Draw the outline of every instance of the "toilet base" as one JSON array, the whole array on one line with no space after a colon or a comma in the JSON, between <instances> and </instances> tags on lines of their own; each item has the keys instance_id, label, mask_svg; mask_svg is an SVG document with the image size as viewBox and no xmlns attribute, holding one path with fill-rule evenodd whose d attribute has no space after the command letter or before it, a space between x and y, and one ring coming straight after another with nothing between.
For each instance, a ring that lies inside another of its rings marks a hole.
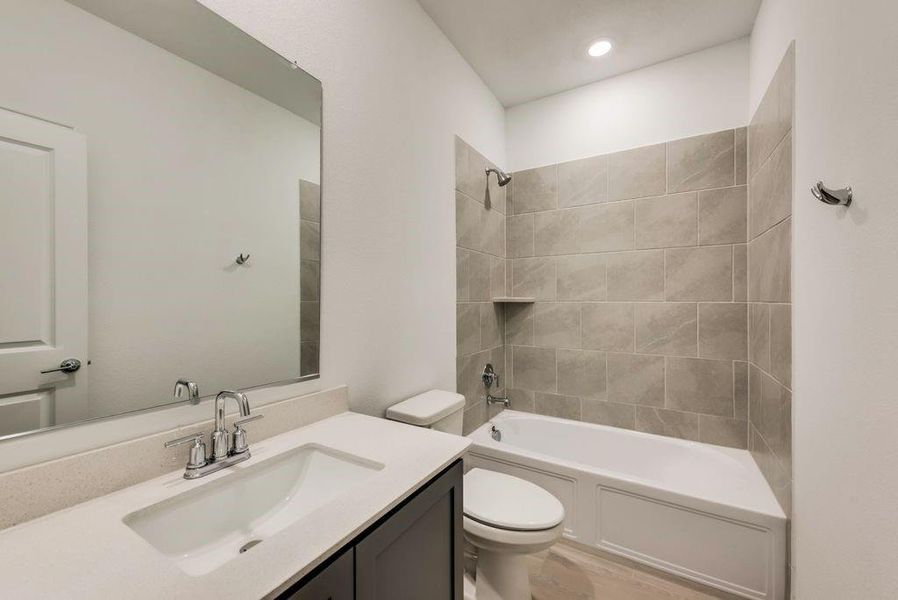
<instances>
[{"instance_id":1,"label":"toilet base","mask_svg":"<svg viewBox=\"0 0 898 600\"><path fill-rule=\"evenodd\" d=\"M475 583L476 595L476 600L531 600L529 576L527 567L525 554L516 554L486 550L481 548L478 552Z\"/></svg>"}]
</instances>

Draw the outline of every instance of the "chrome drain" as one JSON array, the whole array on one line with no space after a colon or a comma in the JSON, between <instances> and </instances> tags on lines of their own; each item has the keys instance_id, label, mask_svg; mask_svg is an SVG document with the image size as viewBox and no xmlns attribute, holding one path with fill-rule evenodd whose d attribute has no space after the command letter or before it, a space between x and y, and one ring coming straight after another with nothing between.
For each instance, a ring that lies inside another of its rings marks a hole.
<instances>
[{"instance_id":1,"label":"chrome drain","mask_svg":"<svg viewBox=\"0 0 898 600\"><path fill-rule=\"evenodd\" d=\"M245 544L239 549L239 553L244 553L255 546L262 542L262 540L251 540Z\"/></svg>"}]
</instances>

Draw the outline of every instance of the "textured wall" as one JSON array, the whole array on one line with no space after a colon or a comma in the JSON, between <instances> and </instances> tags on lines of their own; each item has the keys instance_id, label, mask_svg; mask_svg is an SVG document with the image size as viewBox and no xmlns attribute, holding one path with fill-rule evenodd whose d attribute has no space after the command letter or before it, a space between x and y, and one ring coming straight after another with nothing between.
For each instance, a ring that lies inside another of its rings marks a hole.
<instances>
[{"instance_id":1,"label":"textured wall","mask_svg":"<svg viewBox=\"0 0 898 600\"><path fill-rule=\"evenodd\" d=\"M755 113L748 130L749 202L748 290L750 304L749 313L750 407L749 448L784 509L789 514L791 505L792 458L791 327L791 238L793 181L792 174L792 133L794 86L794 46L790 46Z\"/></svg>"},{"instance_id":2,"label":"textured wall","mask_svg":"<svg viewBox=\"0 0 898 600\"><path fill-rule=\"evenodd\" d=\"M483 423L487 417L486 392L480 376L486 364L491 363L500 374L499 388L491 391L496 396L503 396L505 355L504 320L504 305L492 302L493 298L506 295L506 188L499 188L495 175L485 178L486 167L495 167L486 158L462 140L456 137L455 167L457 286L457 391L466 396L466 410L464 416L464 427L466 433Z\"/></svg>"}]
</instances>

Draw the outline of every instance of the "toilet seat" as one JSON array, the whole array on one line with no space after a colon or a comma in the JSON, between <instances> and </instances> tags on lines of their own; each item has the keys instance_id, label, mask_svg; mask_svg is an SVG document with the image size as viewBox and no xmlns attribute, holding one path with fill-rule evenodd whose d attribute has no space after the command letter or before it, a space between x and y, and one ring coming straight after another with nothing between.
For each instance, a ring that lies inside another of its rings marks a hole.
<instances>
[{"instance_id":1,"label":"toilet seat","mask_svg":"<svg viewBox=\"0 0 898 600\"><path fill-rule=\"evenodd\" d=\"M564 508L558 499L542 488L532 483L510 475L478 468L474 468L464 475L464 499L463 503L466 530L470 521L495 529L518 533L549 532L560 526L564 518Z\"/></svg>"}]
</instances>

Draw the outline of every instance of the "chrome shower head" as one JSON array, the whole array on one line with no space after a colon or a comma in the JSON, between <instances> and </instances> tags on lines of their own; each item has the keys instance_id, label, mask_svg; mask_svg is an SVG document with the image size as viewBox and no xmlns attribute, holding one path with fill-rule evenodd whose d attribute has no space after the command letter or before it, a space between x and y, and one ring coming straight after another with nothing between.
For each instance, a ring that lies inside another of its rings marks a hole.
<instances>
[{"instance_id":1,"label":"chrome shower head","mask_svg":"<svg viewBox=\"0 0 898 600\"><path fill-rule=\"evenodd\" d=\"M511 180L511 176L504 172L498 169L490 168L486 170L487 179L491 173L495 173L497 177L499 186L502 187L506 186Z\"/></svg>"}]
</instances>

